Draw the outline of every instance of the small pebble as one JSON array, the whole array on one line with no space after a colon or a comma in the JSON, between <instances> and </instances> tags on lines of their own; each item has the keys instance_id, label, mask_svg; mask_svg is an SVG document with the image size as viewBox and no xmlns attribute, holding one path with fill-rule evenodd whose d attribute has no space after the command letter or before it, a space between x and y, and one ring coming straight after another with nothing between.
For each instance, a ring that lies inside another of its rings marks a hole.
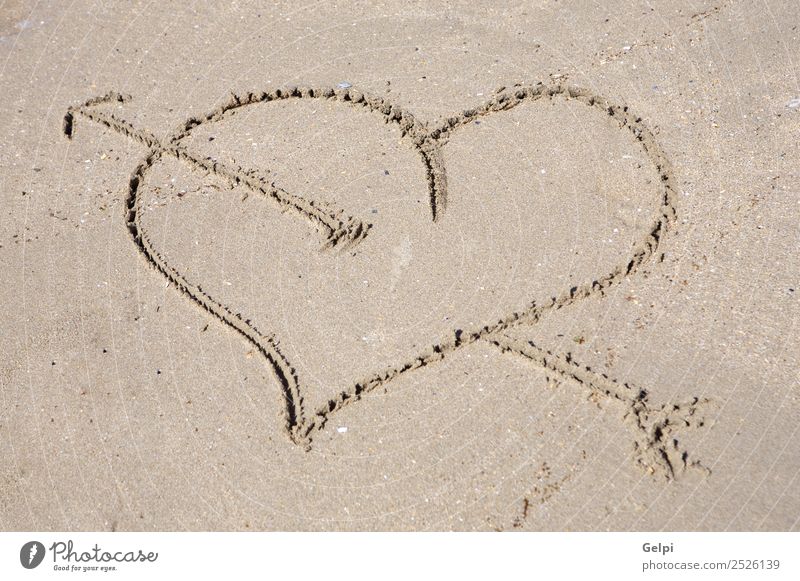
<instances>
[{"instance_id":1,"label":"small pebble","mask_svg":"<svg viewBox=\"0 0 800 581\"><path fill-rule=\"evenodd\" d=\"M340 433L346 433L348 429L347 427L343 426L337 428L337 432Z\"/></svg>"},{"instance_id":2,"label":"small pebble","mask_svg":"<svg viewBox=\"0 0 800 581\"><path fill-rule=\"evenodd\" d=\"M337 87L341 89L346 89L352 87L352 84L346 81L344 81L337 84Z\"/></svg>"}]
</instances>

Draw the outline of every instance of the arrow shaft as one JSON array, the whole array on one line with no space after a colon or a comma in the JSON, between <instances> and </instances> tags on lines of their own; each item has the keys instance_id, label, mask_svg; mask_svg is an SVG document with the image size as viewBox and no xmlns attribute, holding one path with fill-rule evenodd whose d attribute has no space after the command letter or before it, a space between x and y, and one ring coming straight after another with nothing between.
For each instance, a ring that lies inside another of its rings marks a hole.
<instances>
[{"instance_id":1,"label":"arrow shaft","mask_svg":"<svg viewBox=\"0 0 800 581\"><path fill-rule=\"evenodd\" d=\"M64 132L70 139L74 131L74 118L76 114L102 125L130 138L160 155L166 155L185 161L194 167L223 178L234 186L242 185L252 192L258 193L278 203L285 208L291 208L316 224L326 237L322 248L331 248L343 241L348 246L358 242L366 236L370 226L340 210L331 210L320 207L312 201L272 184L268 184L256 171L247 171L216 161L196 156L177 142L174 138L164 144L152 133L135 127L129 122L110 113L94 110L92 106L114 100L124 102L125 98L115 93L111 93L101 98L95 99L81 106L69 110L64 120Z\"/></svg>"}]
</instances>

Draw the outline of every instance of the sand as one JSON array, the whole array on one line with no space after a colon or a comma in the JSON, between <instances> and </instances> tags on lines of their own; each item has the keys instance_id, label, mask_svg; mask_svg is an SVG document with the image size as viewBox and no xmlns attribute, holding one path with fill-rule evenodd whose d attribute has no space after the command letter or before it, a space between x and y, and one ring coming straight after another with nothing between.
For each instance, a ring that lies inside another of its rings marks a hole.
<instances>
[{"instance_id":1,"label":"sand","mask_svg":"<svg viewBox=\"0 0 800 581\"><path fill-rule=\"evenodd\" d=\"M0 297L0 528L7 530L791 530L800 527L798 264L800 85L800 18L792 2L522 3L499 10L491 2L208 6L101 5L80 0L69 5L5 4L0 9L1 87L0 122Z\"/></svg>"}]
</instances>

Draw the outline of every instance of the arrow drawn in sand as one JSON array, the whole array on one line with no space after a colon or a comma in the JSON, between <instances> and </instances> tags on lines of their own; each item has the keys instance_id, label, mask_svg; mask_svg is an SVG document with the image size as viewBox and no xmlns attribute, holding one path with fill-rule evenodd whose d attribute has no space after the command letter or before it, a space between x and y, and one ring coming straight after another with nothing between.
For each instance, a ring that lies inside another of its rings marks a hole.
<instances>
[{"instance_id":1,"label":"arrow drawn in sand","mask_svg":"<svg viewBox=\"0 0 800 581\"><path fill-rule=\"evenodd\" d=\"M69 108L64 117L63 131L68 138L73 138L77 116L89 119L143 144L148 152L131 174L125 206L127 230L144 258L191 300L249 341L265 358L280 383L285 401L286 430L292 441L309 449L313 435L339 410L406 373L440 361L463 346L481 341L521 358L585 390L589 396L603 398L624 405L624 418L633 434L633 457L647 471L672 479L691 467L704 468L679 445L677 431L704 425L700 410L709 401L696 398L684 403L657 406L649 402L649 391L610 378L576 362L568 355L554 354L530 342L514 339L505 333L516 326L536 324L544 315L593 296L602 296L606 290L632 276L655 256L660 243L676 217L674 180L668 159L643 121L625 106L615 105L585 89L560 84L548 85L539 84L498 89L494 96L481 106L460 113L431 128L404 109L380 97L371 96L352 89L323 89L293 88L231 96L229 100L206 115L188 119L164 142L97 106L128 101L127 96L112 92ZM382 115L385 122L398 125L405 140L418 152L426 170L431 220L439 220L446 210L447 183L442 151L453 131L479 118L512 109L522 103L560 99L574 100L612 118L619 128L630 132L654 166L661 184L660 203L645 234L612 271L540 302L532 301L526 309L513 313L469 333L459 330L411 359L360 380L310 414L304 407L301 383L293 366L281 351L275 335L263 332L189 280L156 250L141 220L141 186L148 172L162 157L173 157L206 174L212 174L262 196L312 223L322 236L322 250L347 248L359 243L368 235L371 225L344 212L291 193L266 180L259 171L236 168L195 154L181 143L197 126L222 120L237 110L254 104L291 99L323 99L358 107Z\"/></svg>"}]
</instances>

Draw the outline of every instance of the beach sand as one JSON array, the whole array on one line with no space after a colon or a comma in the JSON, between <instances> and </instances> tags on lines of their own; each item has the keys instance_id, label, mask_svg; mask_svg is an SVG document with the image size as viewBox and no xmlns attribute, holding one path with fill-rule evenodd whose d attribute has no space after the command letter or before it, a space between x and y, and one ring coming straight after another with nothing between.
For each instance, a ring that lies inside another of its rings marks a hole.
<instances>
[{"instance_id":1,"label":"beach sand","mask_svg":"<svg viewBox=\"0 0 800 581\"><path fill-rule=\"evenodd\" d=\"M493 2L359 2L226 6L5 2L0 9L0 210L0 528L6 530L796 530L800 525L799 397L800 173L800 16L793 1L526 2L498 9Z\"/></svg>"}]
</instances>

